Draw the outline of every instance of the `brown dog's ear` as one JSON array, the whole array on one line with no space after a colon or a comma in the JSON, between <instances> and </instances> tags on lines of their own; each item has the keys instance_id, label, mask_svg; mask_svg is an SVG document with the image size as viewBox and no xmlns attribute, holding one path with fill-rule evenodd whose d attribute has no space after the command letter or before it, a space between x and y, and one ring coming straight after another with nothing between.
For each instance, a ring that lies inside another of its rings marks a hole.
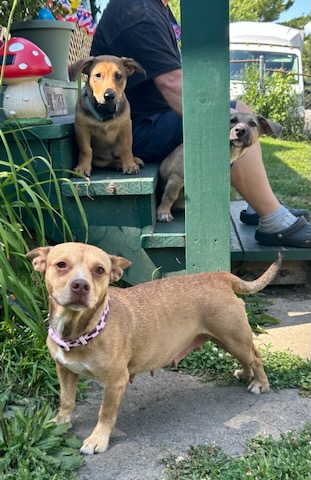
<instances>
[{"instance_id":1,"label":"brown dog's ear","mask_svg":"<svg viewBox=\"0 0 311 480\"><path fill-rule=\"evenodd\" d=\"M89 75L90 67L93 62L94 58L93 56L80 60L70 65L69 69L69 73L70 81L75 81L80 73L84 73L88 75Z\"/></svg>"},{"instance_id":2,"label":"brown dog's ear","mask_svg":"<svg viewBox=\"0 0 311 480\"><path fill-rule=\"evenodd\" d=\"M146 73L142 66L137 62L134 59L126 57L121 57L121 60L123 64L127 71L128 76L132 75L135 72L143 74L145 77L146 75Z\"/></svg>"},{"instance_id":3,"label":"brown dog's ear","mask_svg":"<svg viewBox=\"0 0 311 480\"><path fill-rule=\"evenodd\" d=\"M32 263L34 270L39 272L41 273L45 272L46 266L46 261L48 254L53 247L48 246L50 247L40 247L33 250L27 253L26 256L28 259L32 261Z\"/></svg>"},{"instance_id":4,"label":"brown dog's ear","mask_svg":"<svg viewBox=\"0 0 311 480\"><path fill-rule=\"evenodd\" d=\"M112 263L110 278L111 282L116 282L121 278L123 274L123 270L129 267L132 263L126 259L125 258L116 256L110 255L111 265Z\"/></svg>"},{"instance_id":5,"label":"brown dog's ear","mask_svg":"<svg viewBox=\"0 0 311 480\"><path fill-rule=\"evenodd\" d=\"M268 120L262 116L258 114L258 118L263 134L270 136L273 136L280 137L281 133L283 127L279 124L270 120Z\"/></svg>"}]
</instances>

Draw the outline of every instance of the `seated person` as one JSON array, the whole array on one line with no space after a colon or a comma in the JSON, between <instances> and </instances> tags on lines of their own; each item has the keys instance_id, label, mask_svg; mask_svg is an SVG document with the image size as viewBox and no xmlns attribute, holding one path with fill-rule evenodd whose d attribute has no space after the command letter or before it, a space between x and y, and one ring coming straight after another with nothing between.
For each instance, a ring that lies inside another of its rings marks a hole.
<instances>
[{"instance_id":1,"label":"seated person","mask_svg":"<svg viewBox=\"0 0 311 480\"><path fill-rule=\"evenodd\" d=\"M168 6L170 0L110 0L103 14L94 36L90 55L110 55L131 57L141 64L146 71L146 77L133 75L129 78L126 91L131 107L133 126L133 154L147 162L160 162L183 142L182 121L182 78L180 53L176 37L178 26ZM306 220L310 212L281 205L271 189L262 159L260 143L257 141L244 156L235 161L230 173L231 183L249 205L248 210L241 212L241 220L247 223L259 223L254 237L260 244L302 247L311 247L311 225ZM249 112L250 108L238 100L230 105L239 111Z\"/></svg>"}]
</instances>

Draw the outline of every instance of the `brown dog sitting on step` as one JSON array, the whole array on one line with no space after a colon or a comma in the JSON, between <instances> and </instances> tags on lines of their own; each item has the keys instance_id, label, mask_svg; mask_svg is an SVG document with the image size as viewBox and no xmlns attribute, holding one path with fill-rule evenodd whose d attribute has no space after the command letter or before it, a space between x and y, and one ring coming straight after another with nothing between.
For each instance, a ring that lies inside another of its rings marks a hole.
<instances>
[{"instance_id":1,"label":"brown dog sitting on step","mask_svg":"<svg viewBox=\"0 0 311 480\"><path fill-rule=\"evenodd\" d=\"M157 209L157 220L163 222L169 222L173 220L172 209L184 209L184 174L183 151L183 145L180 145L162 162L159 170L160 176L160 187L163 193L160 204ZM266 119L259 115L241 112L235 112L230 115L230 132L229 136L230 142L230 164L245 154L250 147L256 142L261 135L266 135L279 137L282 129L281 125Z\"/></svg>"},{"instance_id":2,"label":"brown dog sitting on step","mask_svg":"<svg viewBox=\"0 0 311 480\"><path fill-rule=\"evenodd\" d=\"M86 84L77 100L74 125L76 138L79 149L79 159L78 164L74 170L79 173L90 176L93 162L96 167L113 167L119 169L128 174L137 173L143 164L142 160L133 156L132 147L132 126L129 103L124 92L128 77L135 72L145 74L144 69L136 62L130 58L110 56L100 56L96 57L90 57L76 62L70 66L70 80L75 80L80 72L89 76Z\"/></svg>"},{"instance_id":3,"label":"brown dog sitting on step","mask_svg":"<svg viewBox=\"0 0 311 480\"><path fill-rule=\"evenodd\" d=\"M53 421L57 423L70 423L75 404L78 375L86 375L99 381L104 386L104 394L97 425L90 436L84 442L80 452L87 454L103 452L107 449L109 440L126 387L136 374L155 370L173 363L177 364L184 356L210 339L233 355L241 364L241 368L233 374L238 378L244 377L252 379L247 389L254 394L269 391L269 382L264 371L260 354L254 347L252 332L246 316L244 302L234 294L251 294L263 289L275 276L281 265L280 257L259 279L250 282L244 281L232 274L224 271L178 276L150 282L127 288L109 287L109 283L118 280L132 263L123 258L109 255L97 247L79 243L65 243L50 247L36 248L27 254L37 272L45 272L45 280L49 298L49 333L47 344L56 364L61 393L60 408Z\"/></svg>"}]
</instances>

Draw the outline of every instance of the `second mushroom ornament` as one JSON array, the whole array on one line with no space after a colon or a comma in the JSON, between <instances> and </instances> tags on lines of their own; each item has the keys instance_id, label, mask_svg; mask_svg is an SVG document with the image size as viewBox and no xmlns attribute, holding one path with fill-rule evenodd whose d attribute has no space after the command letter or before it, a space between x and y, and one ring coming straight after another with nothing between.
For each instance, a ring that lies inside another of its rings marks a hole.
<instances>
[{"instance_id":1,"label":"second mushroom ornament","mask_svg":"<svg viewBox=\"0 0 311 480\"><path fill-rule=\"evenodd\" d=\"M4 80L3 82L6 87L4 94L3 103L4 114L9 118L25 119L46 118L48 114L48 105L42 87L39 82L39 79L52 72L52 66L48 57L41 49L31 42L23 38L18 37L14 37L7 41L7 53L5 63L3 62L5 45L2 45L0 49L0 71L4 68Z\"/></svg>"}]
</instances>

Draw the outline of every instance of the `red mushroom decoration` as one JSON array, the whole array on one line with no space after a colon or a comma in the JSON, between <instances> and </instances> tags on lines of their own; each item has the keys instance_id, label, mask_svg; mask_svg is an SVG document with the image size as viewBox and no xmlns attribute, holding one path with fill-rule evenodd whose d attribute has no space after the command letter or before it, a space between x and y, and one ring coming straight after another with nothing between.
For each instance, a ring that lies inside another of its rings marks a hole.
<instances>
[{"instance_id":1,"label":"red mushroom decoration","mask_svg":"<svg viewBox=\"0 0 311 480\"><path fill-rule=\"evenodd\" d=\"M4 67L4 84L7 85L4 93L3 106L5 115L10 118L45 118L47 115L47 102L42 88L38 81L43 76L51 73L52 69L51 61L41 49L31 42L23 38L14 37L7 41L7 53L5 65L3 65L4 49L4 44L0 48L0 71Z\"/></svg>"}]
</instances>

